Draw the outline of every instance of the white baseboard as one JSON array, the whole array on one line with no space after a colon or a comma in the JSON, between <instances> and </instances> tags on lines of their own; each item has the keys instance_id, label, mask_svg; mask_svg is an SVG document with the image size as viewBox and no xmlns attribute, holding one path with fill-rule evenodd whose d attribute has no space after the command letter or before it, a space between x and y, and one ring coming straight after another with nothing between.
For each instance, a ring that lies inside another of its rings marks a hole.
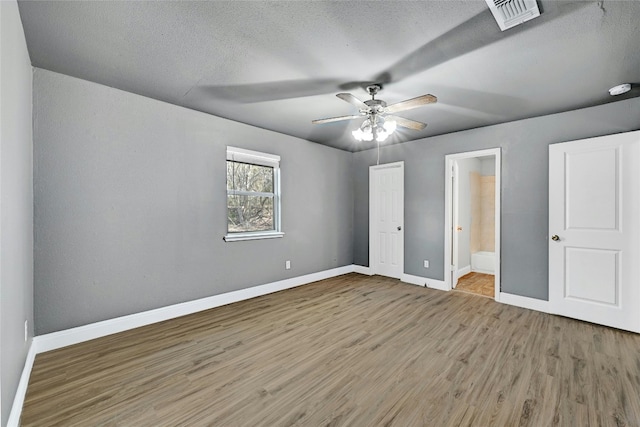
<instances>
[{"instance_id":1,"label":"white baseboard","mask_svg":"<svg viewBox=\"0 0 640 427\"><path fill-rule=\"evenodd\" d=\"M425 286L429 288L434 289L446 291L451 290L446 288L444 281L412 275L402 273L400 281L420 286Z\"/></svg>"},{"instance_id":2,"label":"white baseboard","mask_svg":"<svg viewBox=\"0 0 640 427\"><path fill-rule=\"evenodd\" d=\"M373 272L372 272L370 267L368 267L357 265L353 265L354 269L353 271L356 273L362 274L365 275L369 275L369 276L373 275Z\"/></svg>"},{"instance_id":3,"label":"white baseboard","mask_svg":"<svg viewBox=\"0 0 640 427\"><path fill-rule=\"evenodd\" d=\"M354 272L354 264L296 277L258 286L168 306L94 323L61 331L38 336L34 338L34 342L36 353L41 353L136 328L232 303L283 290L352 272Z\"/></svg>"},{"instance_id":4,"label":"white baseboard","mask_svg":"<svg viewBox=\"0 0 640 427\"><path fill-rule=\"evenodd\" d=\"M403 273L400 279L402 282L416 285L425 287L424 286L426 285L426 280L428 279L419 276L411 275Z\"/></svg>"},{"instance_id":5,"label":"white baseboard","mask_svg":"<svg viewBox=\"0 0 640 427\"><path fill-rule=\"evenodd\" d=\"M17 427L19 426L21 414L28 386L30 375L36 355L36 347L32 341L29 348L22 373L18 385L6 427Z\"/></svg>"},{"instance_id":6,"label":"white baseboard","mask_svg":"<svg viewBox=\"0 0 640 427\"><path fill-rule=\"evenodd\" d=\"M495 271L493 270L488 270L476 268L471 271L484 274L494 275L495 273Z\"/></svg>"},{"instance_id":7,"label":"white baseboard","mask_svg":"<svg viewBox=\"0 0 640 427\"><path fill-rule=\"evenodd\" d=\"M440 290L445 291L450 291L451 289L446 286L446 283L442 280L431 279L427 278L426 283L428 288Z\"/></svg>"},{"instance_id":8,"label":"white baseboard","mask_svg":"<svg viewBox=\"0 0 640 427\"><path fill-rule=\"evenodd\" d=\"M523 308L529 309L546 313L549 313L549 302L545 300L535 299L537 298L526 297L508 293L500 292L498 302Z\"/></svg>"},{"instance_id":9,"label":"white baseboard","mask_svg":"<svg viewBox=\"0 0 640 427\"><path fill-rule=\"evenodd\" d=\"M457 277L461 277L471 272L471 266L469 265L467 266L462 268L458 270L457 275Z\"/></svg>"}]
</instances>

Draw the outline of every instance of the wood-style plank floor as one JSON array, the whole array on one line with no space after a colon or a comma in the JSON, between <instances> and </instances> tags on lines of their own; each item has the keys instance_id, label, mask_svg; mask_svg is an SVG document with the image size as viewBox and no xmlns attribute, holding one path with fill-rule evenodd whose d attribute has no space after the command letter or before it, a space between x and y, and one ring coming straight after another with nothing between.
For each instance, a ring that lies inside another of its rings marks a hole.
<instances>
[{"instance_id":1,"label":"wood-style plank floor","mask_svg":"<svg viewBox=\"0 0 640 427\"><path fill-rule=\"evenodd\" d=\"M471 272L459 278L455 289L461 291L467 292L492 298L495 298L495 293L494 289L495 283L495 276L493 275L475 272Z\"/></svg>"},{"instance_id":2,"label":"wood-style plank floor","mask_svg":"<svg viewBox=\"0 0 640 427\"><path fill-rule=\"evenodd\" d=\"M22 416L22 426L483 426L640 426L640 335L506 305L470 294L432 290L381 277L350 274L37 355L32 372Z\"/></svg>"}]
</instances>

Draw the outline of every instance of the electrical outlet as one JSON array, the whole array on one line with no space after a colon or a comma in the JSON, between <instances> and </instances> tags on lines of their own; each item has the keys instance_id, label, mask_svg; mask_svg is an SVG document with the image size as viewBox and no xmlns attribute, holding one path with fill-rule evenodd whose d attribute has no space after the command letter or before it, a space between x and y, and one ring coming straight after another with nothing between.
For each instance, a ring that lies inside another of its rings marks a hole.
<instances>
[{"instance_id":1,"label":"electrical outlet","mask_svg":"<svg viewBox=\"0 0 640 427\"><path fill-rule=\"evenodd\" d=\"M28 320L25 320L24 325L24 341L26 342L28 339Z\"/></svg>"},{"instance_id":2,"label":"electrical outlet","mask_svg":"<svg viewBox=\"0 0 640 427\"><path fill-rule=\"evenodd\" d=\"M285 263L285 269L288 270L291 268L291 261L289 260L288 259Z\"/></svg>"},{"instance_id":3,"label":"electrical outlet","mask_svg":"<svg viewBox=\"0 0 640 427\"><path fill-rule=\"evenodd\" d=\"M429 268L429 262L428 260L424 260L424 268Z\"/></svg>"}]
</instances>

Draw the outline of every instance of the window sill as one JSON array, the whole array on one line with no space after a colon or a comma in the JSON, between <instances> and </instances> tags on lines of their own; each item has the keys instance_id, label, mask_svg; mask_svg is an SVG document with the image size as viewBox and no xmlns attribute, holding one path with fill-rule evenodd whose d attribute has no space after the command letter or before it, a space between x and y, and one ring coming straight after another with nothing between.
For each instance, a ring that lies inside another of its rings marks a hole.
<instances>
[{"instance_id":1,"label":"window sill","mask_svg":"<svg viewBox=\"0 0 640 427\"><path fill-rule=\"evenodd\" d=\"M240 233L228 234L223 237L223 240L227 242L243 241L250 240L268 239L277 238L282 238L285 233L281 232L269 231L271 232Z\"/></svg>"}]
</instances>

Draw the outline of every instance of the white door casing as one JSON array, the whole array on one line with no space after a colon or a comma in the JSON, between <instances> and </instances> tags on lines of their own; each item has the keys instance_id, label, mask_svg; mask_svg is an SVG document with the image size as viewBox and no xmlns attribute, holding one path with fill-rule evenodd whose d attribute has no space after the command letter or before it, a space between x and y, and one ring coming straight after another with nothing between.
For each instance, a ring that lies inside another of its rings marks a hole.
<instances>
[{"instance_id":1,"label":"white door casing","mask_svg":"<svg viewBox=\"0 0 640 427\"><path fill-rule=\"evenodd\" d=\"M459 219L459 205L458 201L459 197L459 185L460 184L458 163L455 159L452 165L452 172L451 187L453 204L452 209L451 240L451 280L452 282L451 287L452 289L456 287L458 283L459 259L459 234L457 227L460 222Z\"/></svg>"},{"instance_id":2,"label":"white door casing","mask_svg":"<svg viewBox=\"0 0 640 427\"><path fill-rule=\"evenodd\" d=\"M370 167L369 181L370 185L370 244L369 248L370 266L372 273L395 278L400 278L404 271L404 162L389 163Z\"/></svg>"},{"instance_id":3,"label":"white door casing","mask_svg":"<svg viewBox=\"0 0 640 427\"><path fill-rule=\"evenodd\" d=\"M454 178L459 174L456 168L458 160L478 157L493 156L495 160L495 229L494 240L495 246L494 299L500 302L501 284L501 166L501 148L492 148L475 151L445 155L445 225L444 248L444 290L450 290L455 288L458 278L456 274L458 269L457 250L454 250L456 242L454 236L458 214L457 210L458 196L458 183L454 182Z\"/></svg>"},{"instance_id":4,"label":"white door casing","mask_svg":"<svg viewBox=\"0 0 640 427\"><path fill-rule=\"evenodd\" d=\"M552 313L640 333L640 131L550 145L549 150L549 306Z\"/></svg>"}]
</instances>

